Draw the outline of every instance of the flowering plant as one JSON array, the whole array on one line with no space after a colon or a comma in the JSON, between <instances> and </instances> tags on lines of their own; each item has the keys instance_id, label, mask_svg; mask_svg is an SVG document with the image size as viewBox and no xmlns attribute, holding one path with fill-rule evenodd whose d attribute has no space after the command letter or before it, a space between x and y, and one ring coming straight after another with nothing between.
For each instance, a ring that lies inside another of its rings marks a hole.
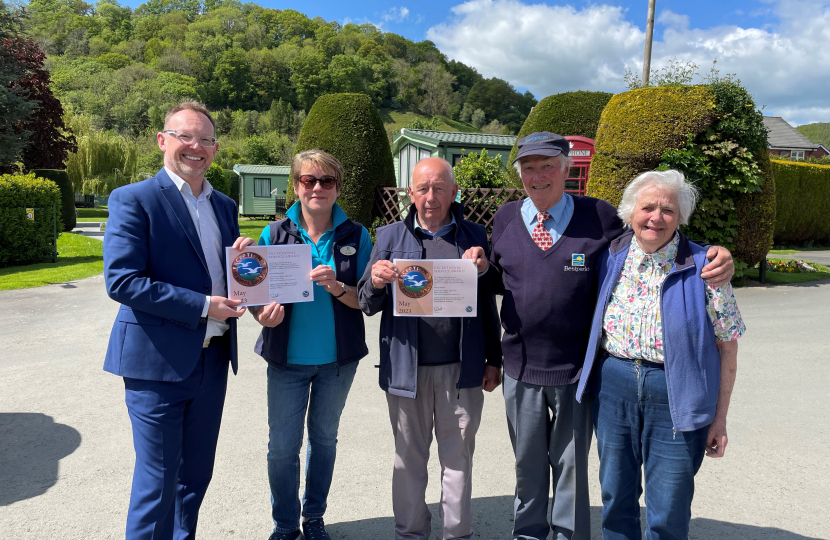
<instances>
[{"instance_id":1,"label":"flowering plant","mask_svg":"<svg viewBox=\"0 0 830 540\"><path fill-rule=\"evenodd\" d=\"M766 261L767 267L767 271L789 273L803 273L816 272L816 269L803 261L794 259L788 260L777 260L773 259Z\"/></svg>"}]
</instances>

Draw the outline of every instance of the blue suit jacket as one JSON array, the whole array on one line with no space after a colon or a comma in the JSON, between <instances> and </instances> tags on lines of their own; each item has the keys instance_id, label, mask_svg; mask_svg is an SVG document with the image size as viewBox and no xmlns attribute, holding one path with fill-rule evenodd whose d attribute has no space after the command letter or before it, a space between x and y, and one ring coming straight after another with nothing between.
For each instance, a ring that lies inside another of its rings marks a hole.
<instances>
[{"instance_id":1,"label":"blue suit jacket","mask_svg":"<svg viewBox=\"0 0 830 540\"><path fill-rule=\"evenodd\" d=\"M180 192L163 168L155 177L114 190L108 200L109 218L104 240L104 273L108 296L121 304L110 338L103 370L125 377L159 381L182 381L191 374L200 358L207 325L199 323L206 296L211 294L211 280L198 234ZM239 235L236 206L232 199L215 190L210 198L222 237L222 247L229 247ZM237 372L236 318L229 318L232 371Z\"/></svg>"}]
</instances>

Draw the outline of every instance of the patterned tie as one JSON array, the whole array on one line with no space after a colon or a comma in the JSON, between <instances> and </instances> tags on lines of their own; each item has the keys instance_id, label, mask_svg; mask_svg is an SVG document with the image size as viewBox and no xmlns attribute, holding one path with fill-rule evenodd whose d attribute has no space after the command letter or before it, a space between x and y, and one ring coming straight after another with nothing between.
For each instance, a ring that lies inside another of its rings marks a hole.
<instances>
[{"instance_id":1,"label":"patterned tie","mask_svg":"<svg viewBox=\"0 0 830 540\"><path fill-rule=\"evenodd\" d=\"M552 216L546 211L537 213L537 223L533 230L532 237L534 241L541 249L546 250L552 247L553 243L552 237L549 231L546 229L544 224L546 220Z\"/></svg>"}]
</instances>

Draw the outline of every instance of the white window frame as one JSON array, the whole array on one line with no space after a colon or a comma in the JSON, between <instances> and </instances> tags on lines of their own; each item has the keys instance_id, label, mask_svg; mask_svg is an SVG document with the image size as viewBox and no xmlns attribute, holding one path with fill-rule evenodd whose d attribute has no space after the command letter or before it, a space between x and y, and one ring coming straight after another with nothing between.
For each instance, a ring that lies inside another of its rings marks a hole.
<instances>
[{"instance_id":1,"label":"white window frame","mask_svg":"<svg viewBox=\"0 0 830 540\"><path fill-rule=\"evenodd\" d=\"M272 198L271 191L272 178L254 178L254 198ZM262 191L261 187L266 180L267 182L267 191L266 189L263 196Z\"/></svg>"},{"instance_id":2,"label":"white window frame","mask_svg":"<svg viewBox=\"0 0 830 540\"><path fill-rule=\"evenodd\" d=\"M805 151L803 150L791 150L790 155L791 159L802 160L806 159L805 158Z\"/></svg>"}]
</instances>

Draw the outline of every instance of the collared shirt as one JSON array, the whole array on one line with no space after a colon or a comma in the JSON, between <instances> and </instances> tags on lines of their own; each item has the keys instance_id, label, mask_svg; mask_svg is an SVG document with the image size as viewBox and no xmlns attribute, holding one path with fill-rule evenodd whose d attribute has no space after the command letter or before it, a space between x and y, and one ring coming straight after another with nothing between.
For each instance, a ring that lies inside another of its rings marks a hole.
<instances>
[{"instance_id":1,"label":"collared shirt","mask_svg":"<svg viewBox=\"0 0 830 540\"><path fill-rule=\"evenodd\" d=\"M522 217L529 233L532 237L537 221L538 213L543 211L547 211L551 217L545 221L544 226L550 233L554 244L559 240L570 222L574 212L574 204L571 195L564 192L559 201L550 208L541 210L537 209L532 201L529 197L524 200L521 209Z\"/></svg>"},{"instance_id":2,"label":"collared shirt","mask_svg":"<svg viewBox=\"0 0 830 540\"><path fill-rule=\"evenodd\" d=\"M333 302L338 301L323 287L314 283L314 300L310 302L301 302L293 304L289 325L287 360L289 364L316 365L331 363L337 361L337 347L334 328L334 313ZM298 200L286 211L286 217L294 223L304 243L311 246L313 268L324 264L335 268L334 253L334 233L336 228L348 219L344 211L335 203L332 209L332 228L327 231L314 243L301 224L301 205ZM362 276L369 261L372 250L371 238L366 228L362 227L360 242L355 258L357 275ZM259 245L271 245L270 227L266 225L258 241ZM341 290L334 293L339 295Z\"/></svg>"},{"instance_id":3,"label":"collared shirt","mask_svg":"<svg viewBox=\"0 0 830 540\"><path fill-rule=\"evenodd\" d=\"M615 286L604 315L602 348L617 357L664 362L664 349L660 302L662 286L675 263L680 238L676 233L674 238L664 247L652 254L646 254L639 246L636 237L632 237L631 245L618 282ZM716 338L721 341L737 340L746 331L730 284L716 288L706 284L706 291L708 316L713 326Z\"/></svg>"},{"instance_id":4,"label":"collared shirt","mask_svg":"<svg viewBox=\"0 0 830 540\"><path fill-rule=\"evenodd\" d=\"M435 234L429 231L421 226L417 215L416 213L414 221L414 228L429 236L436 236L441 237L445 235L454 230L457 224L454 214L450 214L451 218L451 222L449 224L442 226Z\"/></svg>"},{"instance_id":5,"label":"collared shirt","mask_svg":"<svg viewBox=\"0 0 830 540\"><path fill-rule=\"evenodd\" d=\"M198 234L208 268L212 286L211 295L225 297L227 294L224 267L222 263L222 253L221 234L215 214L210 201L213 188L207 180L203 179L203 188L198 198L193 195L190 185L165 166L166 172L177 187L185 203L196 230ZM208 321L205 339L223 335L229 327L227 322L210 317ZM201 317L207 316L210 304L210 294L206 298Z\"/></svg>"}]
</instances>

